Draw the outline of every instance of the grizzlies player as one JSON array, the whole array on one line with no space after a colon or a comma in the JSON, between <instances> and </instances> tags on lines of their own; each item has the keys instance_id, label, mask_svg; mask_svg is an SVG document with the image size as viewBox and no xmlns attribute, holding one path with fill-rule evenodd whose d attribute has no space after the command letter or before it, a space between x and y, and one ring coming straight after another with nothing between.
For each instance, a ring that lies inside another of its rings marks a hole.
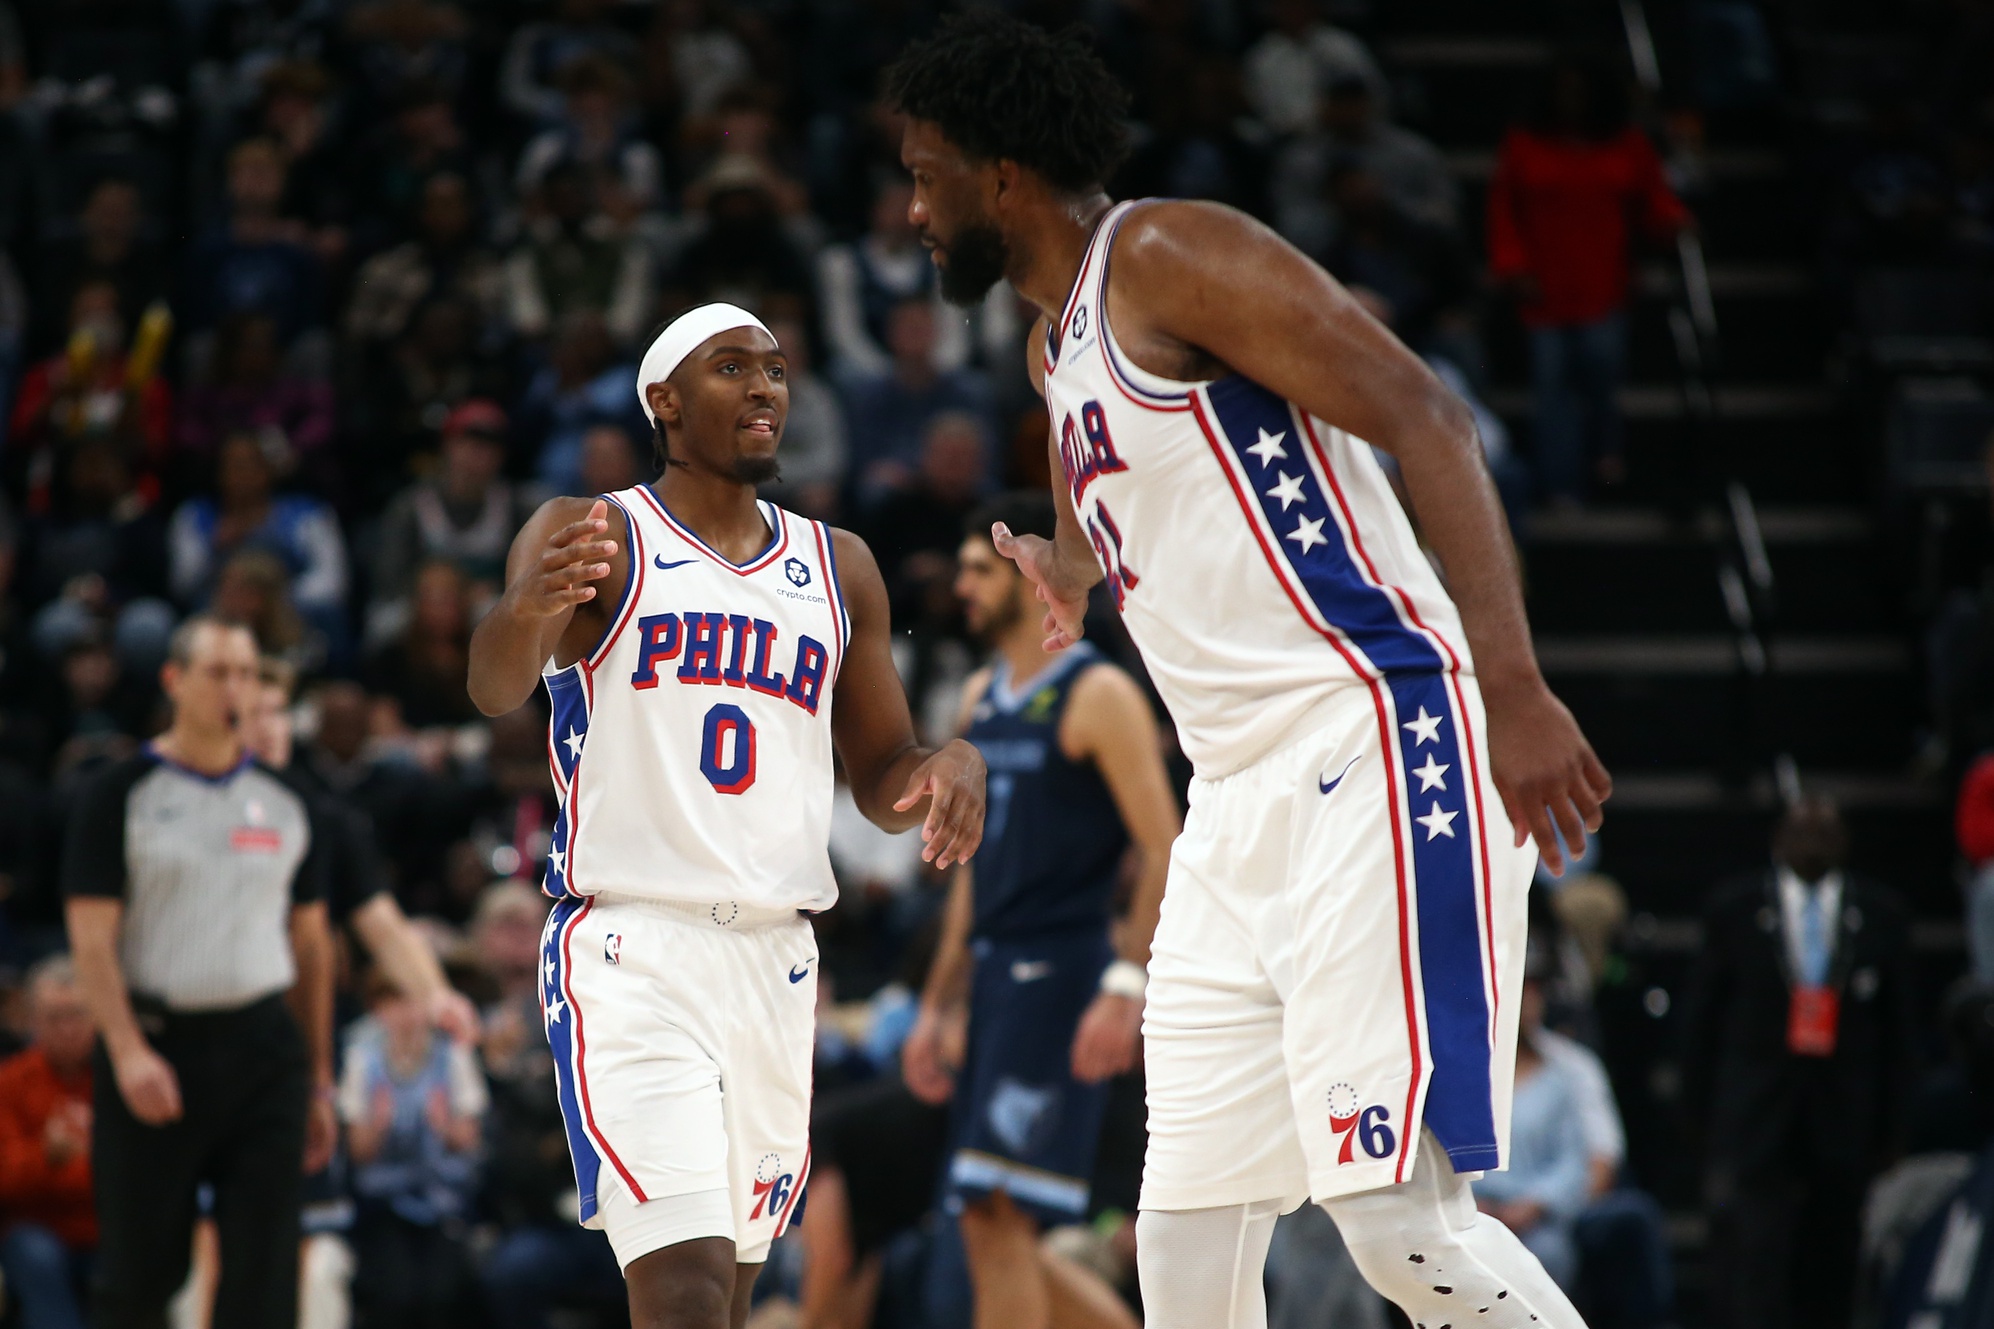
<instances>
[{"instance_id":1,"label":"grizzlies player","mask_svg":"<svg viewBox=\"0 0 1994 1329\"><path fill-rule=\"evenodd\" d=\"M973 517L960 551L957 589L970 627L991 647L996 660L971 678L964 699L965 736L983 752L989 771L989 814L977 868L958 871L920 1014L902 1057L909 1088L932 1103L956 1096L946 1187L958 1201L979 1329L1133 1326L1133 1316L1099 1277L1039 1251L1039 1225L1083 1220L1110 1077L1133 1066L1138 1049L1146 964L1178 817L1148 701L1134 680L1083 642L1049 658L1042 648L1031 584L991 545L991 525L1051 536L1057 519L1050 501L1040 494L1001 498ZM1135 892L1117 947L1109 936L1116 884L1131 839L1139 852Z\"/></svg>"},{"instance_id":2,"label":"grizzlies player","mask_svg":"<svg viewBox=\"0 0 1994 1329\"><path fill-rule=\"evenodd\" d=\"M1078 638L1088 587L1106 578L1196 774L1153 949L1144 1028L1149 1137L1138 1229L1143 1296L1151 1329L1215 1329L1263 1322L1260 1271L1275 1215L1312 1196L1336 1218L1359 1269L1418 1325L1569 1329L1579 1316L1512 1232L1475 1210L1468 1179L1505 1163L1533 834L1554 871L1563 866L1553 824L1575 848L1598 823L1610 780L1536 666L1512 548L1468 409L1328 275L1263 226L1231 208L1196 202L1111 203L1102 188L1125 147L1121 91L1084 44L978 9L908 51L887 86L908 119L901 152L916 181L910 216L932 248L944 295L969 302L1002 276L1041 312L1027 355L1048 406L1060 523L1055 541L996 532L997 545L1038 585L1053 646ZM1445 581L1428 560L1367 443L1393 455Z\"/></svg>"},{"instance_id":3,"label":"grizzlies player","mask_svg":"<svg viewBox=\"0 0 1994 1329\"><path fill-rule=\"evenodd\" d=\"M561 803L545 884L558 899L544 938L542 1000L585 1225L604 1229L627 1279L633 1329L740 1329L758 1268L799 1207L810 1164L807 1135L817 966L811 926L800 912L826 909L836 897L827 851L835 743L861 810L889 831L923 825L924 856L940 867L966 859L981 836L984 767L979 753L959 740L934 753L919 747L890 654L887 594L871 554L858 538L758 501L754 485L772 478L789 399L784 354L758 319L731 305L703 305L659 333L641 363L636 386L663 453L659 479L613 495L550 500L514 540L504 598L476 629L470 664L470 695L488 715L511 711L543 681L553 702L548 753Z\"/></svg>"}]
</instances>

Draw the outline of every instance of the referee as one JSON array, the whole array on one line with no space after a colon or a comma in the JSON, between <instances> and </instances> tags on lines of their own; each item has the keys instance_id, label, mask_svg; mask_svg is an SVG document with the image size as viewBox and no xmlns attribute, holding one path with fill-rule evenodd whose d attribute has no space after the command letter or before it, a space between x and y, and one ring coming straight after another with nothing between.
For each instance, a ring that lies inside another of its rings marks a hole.
<instances>
[{"instance_id":1,"label":"referee","mask_svg":"<svg viewBox=\"0 0 1994 1329\"><path fill-rule=\"evenodd\" d=\"M331 1150L331 946L318 852L307 802L285 780L247 755L236 726L259 686L257 646L246 628L198 615L175 631L160 679L172 709L171 726L143 752L98 774L81 793L70 824L63 873L69 935L79 982L99 1029L92 1145L101 1244L94 1273L95 1323L100 1329L162 1329L168 1303L186 1278L200 1185L212 1186L222 1265L212 1329L288 1329L296 1322L301 1177L321 1166Z\"/></svg>"}]
</instances>

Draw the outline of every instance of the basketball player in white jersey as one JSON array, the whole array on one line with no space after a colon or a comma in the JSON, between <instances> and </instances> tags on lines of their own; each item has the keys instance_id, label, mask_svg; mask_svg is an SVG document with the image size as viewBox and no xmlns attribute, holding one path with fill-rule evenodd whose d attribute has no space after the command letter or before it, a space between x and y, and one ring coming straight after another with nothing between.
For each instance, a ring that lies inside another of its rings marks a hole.
<instances>
[{"instance_id":1,"label":"basketball player in white jersey","mask_svg":"<svg viewBox=\"0 0 1994 1329\"><path fill-rule=\"evenodd\" d=\"M800 1207L809 1169L808 1120L818 957L806 913L829 908L837 894L827 854L835 746L861 810L891 832L922 825L925 858L941 867L967 859L981 838L985 766L974 747L958 740L935 752L918 746L890 654L888 598L874 559L860 539L757 500L755 484L772 479L789 400L784 353L753 314L726 304L689 311L657 335L640 368L636 390L657 431L662 473L656 481L604 497L550 500L513 542L504 597L478 627L470 653L470 695L488 715L513 710L543 682L553 702L548 754L562 805L544 880L558 901L543 937L542 1002L585 1225L604 1229L627 1279L633 1329L740 1329L756 1272Z\"/></svg>"},{"instance_id":2,"label":"basketball player in white jersey","mask_svg":"<svg viewBox=\"0 0 1994 1329\"><path fill-rule=\"evenodd\" d=\"M1533 836L1558 870L1554 822L1575 847L1598 825L1609 778L1537 670L1503 517L1466 407L1322 270L1251 218L1219 205L1164 201L1111 204L1102 187L1124 150L1124 96L1085 44L979 9L911 48L889 76L888 94L908 117L901 154L916 183L909 216L931 246L945 295L968 303L1004 277L1041 312L1027 355L1049 409L1059 527L1055 541L993 533L1038 587L1053 648L1078 638L1089 587L1105 578L1173 718L1195 776L1154 943L1144 1025L1150 1133L1137 1235L1143 1296L1150 1329L1244 1329L1265 1324L1260 1272L1275 1216L1311 1197L1328 1208L1368 1281L1427 1329L1572 1329L1579 1316L1512 1232L1476 1211L1467 1180L1505 1162ZM1442 575L1436 575L1366 443L1393 454Z\"/></svg>"}]
</instances>

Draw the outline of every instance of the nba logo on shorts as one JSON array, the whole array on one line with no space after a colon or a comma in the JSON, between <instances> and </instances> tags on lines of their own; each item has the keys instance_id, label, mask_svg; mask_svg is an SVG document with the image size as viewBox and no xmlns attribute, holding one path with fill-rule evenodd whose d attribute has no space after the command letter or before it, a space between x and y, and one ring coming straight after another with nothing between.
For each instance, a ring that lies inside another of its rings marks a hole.
<instances>
[{"instance_id":1,"label":"nba logo on shorts","mask_svg":"<svg viewBox=\"0 0 1994 1329\"><path fill-rule=\"evenodd\" d=\"M1361 1108L1359 1095L1354 1086L1340 1082L1331 1086L1328 1092L1329 1117L1332 1133L1342 1138L1336 1161L1340 1165L1354 1161L1354 1146L1361 1145L1368 1156L1374 1159L1386 1158L1394 1152L1397 1143L1395 1133L1389 1124L1390 1110L1379 1103Z\"/></svg>"},{"instance_id":2,"label":"nba logo on shorts","mask_svg":"<svg viewBox=\"0 0 1994 1329\"><path fill-rule=\"evenodd\" d=\"M612 932L605 935L604 942L604 954L605 962L611 965L620 965L621 934Z\"/></svg>"}]
</instances>

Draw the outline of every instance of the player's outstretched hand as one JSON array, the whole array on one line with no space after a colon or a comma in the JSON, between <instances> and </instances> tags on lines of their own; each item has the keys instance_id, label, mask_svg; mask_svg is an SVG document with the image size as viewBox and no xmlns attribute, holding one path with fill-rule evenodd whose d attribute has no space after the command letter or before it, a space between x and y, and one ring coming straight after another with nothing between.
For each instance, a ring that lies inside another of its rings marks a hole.
<instances>
[{"instance_id":1,"label":"player's outstretched hand","mask_svg":"<svg viewBox=\"0 0 1994 1329\"><path fill-rule=\"evenodd\" d=\"M1056 543L1034 535L1015 536L1001 521L992 526L992 541L998 553L1013 560L1025 576L1033 582L1038 596L1048 607L1043 626L1047 635L1044 645L1047 651L1057 651L1077 643L1084 634L1084 619L1087 608L1087 584L1076 585L1064 573Z\"/></svg>"},{"instance_id":2,"label":"player's outstretched hand","mask_svg":"<svg viewBox=\"0 0 1994 1329\"><path fill-rule=\"evenodd\" d=\"M1613 789L1610 776L1596 756L1567 708L1539 681L1512 691L1484 688L1492 775L1515 830L1517 846L1533 835L1543 862L1557 876L1567 867L1553 823L1574 855L1583 852L1587 833L1600 829L1603 805Z\"/></svg>"},{"instance_id":3,"label":"player's outstretched hand","mask_svg":"<svg viewBox=\"0 0 1994 1329\"><path fill-rule=\"evenodd\" d=\"M902 1046L901 1061L903 1079L916 1098L931 1105L939 1105L948 1101L953 1092L955 1072L959 1069L965 1049L966 1035L965 1022L961 1015L942 1012L924 1003L914 1026Z\"/></svg>"},{"instance_id":4,"label":"player's outstretched hand","mask_svg":"<svg viewBox=\"0 0 1994 1329\"><path fill-rule=\"evenodd\" d=\"M547 618L595 597L597 590L591 583L609 575L612 567L607 560L617 552L615 542L602 538L608 529L607 502L597 499L585 518L558 529L548 540L532 576L522 579L514 593L514 604L521 613Z\"/></svg>"},{"instance_id":5,"label":"player's outstretched hand","mask_svg":"<svg viewBox=\"0 0 1994 1329\"><path fill-rule=\"evenodd\" d=\"M1082 1016L1071 1051L1071 1066L1076 1079L1089 1083L1096 1083L1128 1071L1135 1065L1140 1044L1143 1003L1127 996L1109 993L1099 993Z\"/></svg>"},{"instance_id":6,"label":"player's outstretched hand","mask_svg":"<svg viewBox=\"0 0 1994 1329\"><path fill-rule=\"evenodd\" d=\"M914 769L894 809L905 812L914 808L925 798L931 801L921 832L925 845L921 857L939 869L968 860L981 842L985 807L985 761L974 745L957 738L942 747Z\"/></svg>"}]
</instances>

